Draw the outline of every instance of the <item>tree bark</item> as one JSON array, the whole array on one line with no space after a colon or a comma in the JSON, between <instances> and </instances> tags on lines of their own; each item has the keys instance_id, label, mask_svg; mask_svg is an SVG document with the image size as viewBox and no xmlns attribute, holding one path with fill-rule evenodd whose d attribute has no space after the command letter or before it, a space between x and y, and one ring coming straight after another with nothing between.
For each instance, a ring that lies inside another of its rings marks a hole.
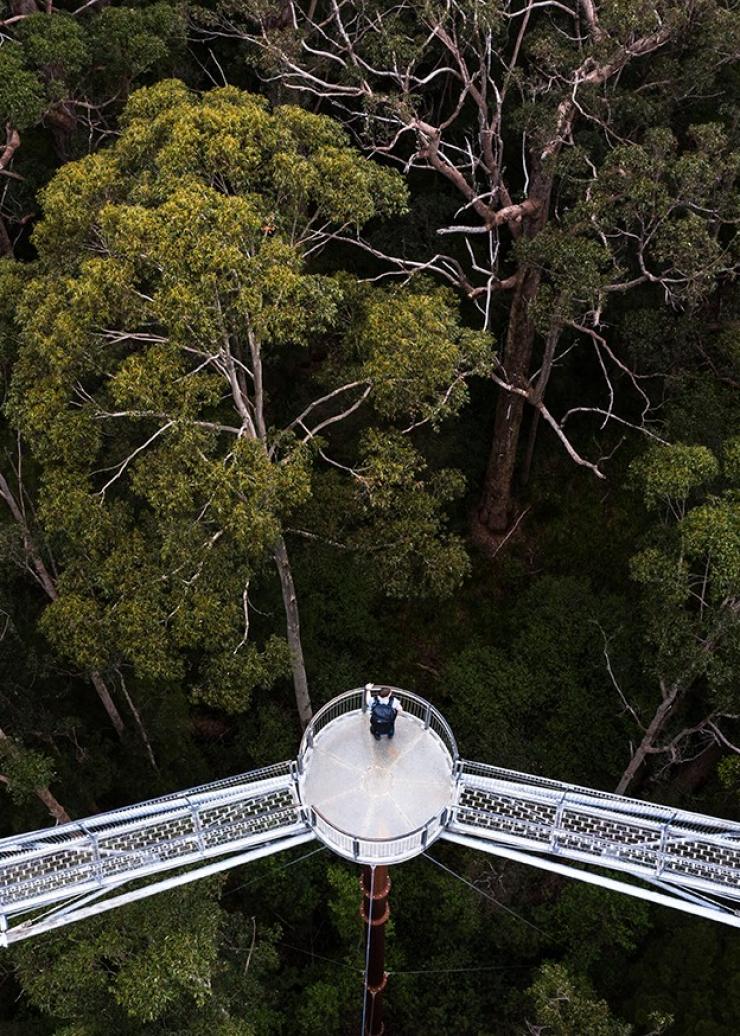
<instances>
[{"instance_id":1,"label":"tree bark","mask_svg":"<svg viewBox=\"0 0 740 1036\"><path fill-rule=\"evenodd\" d=\"M528 484L530 478L539 424L540 412L536 409L532 415L525 455L522 464L520 482L523 488Z\"/></svg>"},{"instance_id":2,"label":"tree bark","mask_svg":"<svg viewBox=\"0 0 740 1036\"><path fill-rule=\"evenodd\" d=\"M53 818L59 823L66 823L70 822L70 817L64 808L46 786L39 786L34 789L35 794L46 807ZM12 752L15 748L12 741L4 731L0 727L0 741L6 742ZM0 773L0 781L7 784L11 783L5 775Z\"/></svg>"},{"instance_id":3,"label":"tree bark","mask_svg":"<svg viewBox=\"0 0 740 1036\"><path fill-rule=\"evenodd\" d=\"M615 790L616 794L623 795L634 779L654 745L668 718L670 712L680 692L680 685L675 685L670 688L666 688L662 700L649 724L639 745L622 776Z\"/></svg>"},{"instance_id":4,"label":"tree bark","mask_svg":"<svg viewBox=\"0 0 740 1036\"><path fill-rule=\"evenodd\" d=\"M535 404L543 402L545 393L554 362L555 352L562 328L559 320L554 319L548 334L540 370L535 387ZM521 472L520 482L522 486L526 486L529 480L534 453L541 410L535 408L532 416L527 446Z\"/></svg>"},{"instance_id":5,"label":"tree bark","mask_svg":"<svg viewBox=\"0 0 740 1036\"><path fill-rule=\"evenodd\" d=\"M485 477L479 515L484 526L492 532L504 532L508 527L512 507L514 475L519 438L525 402L523 397L500 390L496 406L493 439ZM528 266L523 272L514 293L511 306L504 357L505 376L509 382L521 388L526 388L530 367L535 335L534 325L529 315L529 307L537 293L540 281L540 271Z\"/></svg>"},{"instance_id":6,"label":"tree bark","mask_svg":"<svg viewBox=\"0 0 740 1036\"><path fill-rule=\"evenodd\" d=\"M13 258L14 254L13 244L9 235L5 221L1 214L0 216L0 256Z\"/></svg>"},{"instance_id":7,"label":"tree bark","mask_svg":"<svg viewBox=\"0 0 740 1036\"><path fill-rule=\"evenodd\" d=\"M479 514L482 524L493 533L501 533L507 530L512 512L514 477L519 439L525 403L525 399L521 396L501 390L497 400L492 444L485 477ZM536 331L530 312L530 307L538 292L542 274L538 267L526 264L519 271L511 305L503 360L504 376L509 383L520 389L527 389ZM529 196L535 204L533 214L523 222L523 239L531 239L539 233L548 221L553 177L540 168L535 171Z\"/></svg>"},{"instance_id":8,"label":"tree bark","mask_svg":"<svg viewBox=\"0 0 740 1036\"><path fill-rule=\"evenodd\" d=\"M77 122L73 115L65 108L63 100L47 110L43 117L43 123L47 126L51 133L57 155L62 162L70 161L74 156L74 149L72 145L74 134L77 128Z\"/></svg>"},{"instance_id":9,"label":"tree bark","mask_svg":"<svg viewBox=\"0 0 740 1036\"><path fill-rule=\"evenodd\" d=\"M286 617L286 624L296 702L301 728L305 729L312 717L312 708L308 688L300 631L300 625L297 598L285 540L281 535L276 544L273 555L279 574Z\"/></svg>"},{"instance_id":10,"label":"tree bark","mask_svg":"<svg viewBox=\"0 0 740 1036\"><path fill-rule=\"evenodd\" d=\"M9 6L11 14L14 16L21 15L27 16L33 14L38 13L39 9L34 0L10 0Z\"/></svg>"},{"instance_id":11,"label":"tree bark","mask_svg":"<svg viewBox=\"0 0 740 1036\"><path fill-rule=\"evenodd\" d=\"M125 727L123 720L118 709L113 700L106 683L99 671L93 669L89 675L92 683L109 718L117 733L119 738L123 738Z\"/></svg>"}]
</instances>

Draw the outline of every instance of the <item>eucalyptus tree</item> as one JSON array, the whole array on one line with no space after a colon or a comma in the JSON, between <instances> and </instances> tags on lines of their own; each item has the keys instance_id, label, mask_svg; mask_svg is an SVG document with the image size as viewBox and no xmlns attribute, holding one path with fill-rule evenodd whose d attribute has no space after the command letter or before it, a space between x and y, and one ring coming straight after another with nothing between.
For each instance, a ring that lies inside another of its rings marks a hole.
<instances>
[{"instance_id":1,"label":"eucalyptus tree","mask_svg":"<svg viewBox=\"0 0 740 1036\"><path fill-rule=\"evenodd\" d=\"M0 143L0 255L10 255L36 215L36 192L52 175L55 165L90 151L116 133L115 119L133 85L167 63L173 68L184 52L185 28L181 7L162 0L145 5L119 6L86 2L55 4L33 0L7 0L0 15L0 122L4 127L4 143Z\"/></svg>"},{"instance_id":2,"label":"eucalyptus tree","mask_svg":"<svg viewBox=\"0 0 740 1036\"><path fill-rule=\"evenodd\" d=\"M265 100L230 87L197 96L176 80L133 93L124 114L121 135L111 147L61 169L43 195L44 217L34 236L40 259L19 306L23 343L16 366L10 411L44 471L39 516L60 565L59 594L42 619L48 636L82 668L122 672L129 665L140 680L189 680L199 701L238 711L246 707L250 690L291 672L301 724L311 715L296 592L286 536L293 527L308 543L352 515L346 538L380 562L391 592L451 589L465 572L466 558L459 540L445 534L439 507L460 485L452 472L425 477L423 459L411 441L419 425L434 425L464 402L466 377L491 366L491 336L461 329L454 298L428 285L412 292L360 284L347 274L318 273L307 264L334 230L341 233L403 210L407 200L401 176L360 156L334 121L288 105L271 110ZM276 635L254 603L266 585L265 559L273 561L281 588L288 641ZM322 482L319 464L337 475Z\"/></svg>"},{"instance_id":3,"label":"eucalyptus tree","mask_svg":"<svg viewBox=\"0 0 740 1036\"><path fill-rule=\"evenodd\" d=\"M278 957L275 945L280 929L246 924L240 914L230 914L218 903L223 884L217 877L198 885L167 892L148 904L130 904L112 917L91 918L77 933L51 933L48 939L14 949L13 962L30 1018L18 1021L18 1032L43 1031L45 1017L56 1031L83 1036L101 1036L113 1032L126 1036L171 1032L201 1036L213 1031L226 1036L253 1036L280 1023L272 1004Z\"/></svg>"},{"instance_id":4,"label":"eucalyptus tree","mask_svg":"<svg viewBox=\"0 0 740 1036\"><path fill-rule=\"evenodd\" d=\"M725 752L740 753L737 731L740 714L737 674L740 663L740 505L737 498L740 481L740 439L729 439L720 460L705 446L676 444L669 447L655 447L633 464L634 475L644 494L645 505L657 518L646 545L631 559L632 575L644 592L645 636L649 657L647 668L657 693L643 692L630 701L622 694L623 703L641 735L615 791L623 795L650 759L658 763L657 773L694 758L715 743Z\"/></svg>"},{"instance_id":5,"label":"eucalyptus tree","mask_svg":"<svg viewBox=\"0 0 740 1036\"><path fill-rule=\"evenodd\" d=\"M0 256L26 255L28 232L38 214L38 192L59 164L94 149L116 133L116 117L133 85L163 63L176 62L182 55L185 36L182 10L164 0L142 7L114 7L87 3L54 5L33 0L8 0L0 17L0 121L4 126L5 138L0 147ZM0 499L18 534L18 561L51 602L57 598L54 564L34 526L34 517L28 494L28 469L12 458L22 458L21 442L8 450L0 472ZM94 666L87 674L119 738L124 736L125 723L106 679ZM5 268L1 275L0 295L9 303L19 291L24 274L21 268ZM154 759L140 716L126 688L122 689L153 765ZM3 340L2 361L6 367L12 366L14 348L6 349ZM3 323L13 323L3 312Z\"/></svg>"},{"instance_id":6,"label":"eucalyptus tree","mask_svg":"<svg viewBox=\"0 0 740 1036\"><path fill-rule=\"evenodd\" d=\"M606 1001L596 999L585 980L572 976L564 965L548 962L541 966L532 985L527 991L528 997L535 1015L535 1022L525 1021L527 1036L537 1036L545 1032L558 1036L569 1036L574 1033L587 1031L594 1036L634 1036L633 1027L614 1018ZM663 1029L653 1030L653 1036Z\"/></svg>"},{"instance_id":7,"label":"eucalyptus tree","mask_svg":"<svg viewBox=\"0 0 740 1036\"><path fill-rule=\"evenodd\" d=\"M47 602L55 602L59 596L56 558L40 526L34 504L36 477L33 465L21 438L4 422L2 428L4 449L0 477L0 525L3 531L3 556ZM0 361L3 367L4 396L6 396L11 373L17 357L19 330L17 319L17 303L31 273L31 265L14 262L1 262L0 267ZM116 702L110 682L100 670L94 667L85 667L84 677L92 686L116 733L121 740L125 740L126 722ZM8 586L9 599L5 619L4 636L10 628L17 637L20 626L28 627L28 616L21 617L22 609L16 589ZM125 685L121 682L120 691L131 713L152 767L156 769L156 763L148 736L138 709ZM30 651L27 643L23 649L24 655ZM11 721L5 716L6 725Z\"/></svg>"},{"instance_id":8,"label":"eucalyptus tree","mask_svg":"<svg viewBox=\"0 0 740 1036\"><path fill-rule=\"evenodd\" d=\"M385 263L389 275L436 274L475 306L485 329L505 317L505 344L492 377L499 389L492 442L479 513L486 527L501 532L511 520L518 445L525 407L533 407L529 457L540 417L548 423L572 459L603 478L602 461L586 457L570 428L586 415L653 433L658 391L637 367L629 335L611 327L625 292L643 291L646 306L693 307L737 267L730 234L737 217L737 156L732 79L724 73L740 52L740 23L734 5L724 0L572 0L443 0L419 4L406 0L332 0L328 2L217 0L215 5L192 9L201 33L245 39L266 81L337 114L370 153L437 178L436 192L449 195L449 217L436 227L438 242L411 250L358 235L343 235ZM544 402L550 376L569 351L586 346L602 389L587 391L557 414ZM615 389L627 389L622 406Z\"/></svg>"}]
</instances>

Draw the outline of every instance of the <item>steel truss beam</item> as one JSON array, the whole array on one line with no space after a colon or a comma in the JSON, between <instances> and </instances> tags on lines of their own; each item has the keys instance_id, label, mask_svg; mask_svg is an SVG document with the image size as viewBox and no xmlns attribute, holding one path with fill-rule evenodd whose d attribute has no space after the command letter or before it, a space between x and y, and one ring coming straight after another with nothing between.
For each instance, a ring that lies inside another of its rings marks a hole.
<instances>
[{"instance_id":1,"label":"steel truss beam","mask_svg":"<svg viewBox=\"0 0 740 1036\"><path fill-rule=\"evenodd\" d=\"M718 921L740 928L740 824L549 780L468 761L459 762L455 802L442 837L485 852L532 865ZM574 867L575 863L616 870L653 886L648 889Z\"/></svg>"},{"instance_id":2,"label":"steel truss beam","mask_svg":"<svg viewBox=\"0 0 740 1036\"><path fill-rule=\"evenodd\" d=\"M447 831L440 836L441 838L476 850L549 871L664 906L740 928L740 911L718 903L710 905L707 900L705 905L685 899L677 888L656 882L657 886L667 891L661 892L617 880L591 871L583 870L531 852L519 851L484 838Z\"/></svg>"},{"instance_id":3,"label":"steel truss beam","mask_svg":"<svg viewBox=\"0 0 740 1036\"><path fill-rule=\"evenodd\" d=\"M291 761L58 827L0 840L0 947L317 838L342 855L337 843L317 821L317 812L302 803L299 769L306 760L300 755L301 764ZM363 851L382 865L399 849L408 858L426 848L431 823L433 836L740 928L740 824L460 759L451 733L444 724L451 750L450 803L418 831L392 839L364 839ZM603 868L615 871L641 885L601 874ZM353 840L353 835L335 829L335 836ZM334 700L344 704L354 691ZM337 714L340 723L349 709L343 708ZM429 703L423 730L429 730ZM436 727L428 736L440 738Z\"/></svg>"},{"instance_id":4,"label":"steel truss beam","mask_svg":"<svg viewBox=\"0 0 740 1036\"><path fill-rule=\"evenodd\" d=\"M303 844L314 839L315 835L309 830L299 834L270 841L244 852L187 871L117 895L107 895L122 886L123 882L68 902L47 913L15 924L3 930L0 917L0 946L5 946L142 899L157 893L183 885Z\"/></svg>"},{"instance_id":5,"label":"steel truss beam","mask_svg":"<svg viewBox=\"0 0 740 1036\"><path fill-rule=\"evenodd\" d=\"M154 893L315 838L301 811L294 762L285 763L77 822L0 841L0 946ZM113 896L122 886L186 867L192 868L184 873ZM52 907L52 913L39 917L37 912ZM18 920L32 911L35 916L29 920Z\"/></svg>"}]
</instances>

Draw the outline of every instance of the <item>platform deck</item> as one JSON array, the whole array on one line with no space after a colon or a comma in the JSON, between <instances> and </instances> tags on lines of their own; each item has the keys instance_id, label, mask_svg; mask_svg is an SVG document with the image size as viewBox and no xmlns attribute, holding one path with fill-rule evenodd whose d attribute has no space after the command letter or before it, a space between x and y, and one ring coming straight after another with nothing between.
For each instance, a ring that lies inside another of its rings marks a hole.
<instances>
[{"instance_id":1,"label":"platform deck","mask_svg":"<svg viewBox=\"0 0 740 1036\"><path fill-rule=\"evenodd\" d=\"M368 714L354 712L334 720L318 733L307 761L302 793L304 803L317 809L331 824L360 838L396 838L417 829L451 803L453 794L452 761L440 738L415 717L405 714L398 715L393 740L383 736L379 742L371 736Z\"/></svg>"}]
</instances>

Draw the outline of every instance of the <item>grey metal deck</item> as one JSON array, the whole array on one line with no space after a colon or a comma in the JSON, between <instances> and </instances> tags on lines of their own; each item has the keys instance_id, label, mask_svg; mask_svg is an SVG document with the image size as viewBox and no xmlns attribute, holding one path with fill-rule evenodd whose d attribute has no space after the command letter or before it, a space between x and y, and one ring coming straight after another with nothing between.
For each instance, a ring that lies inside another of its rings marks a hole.
<instances>
[{"instance_id":1,"label":"grey metal deck","mask_svg":"<svg viewBox=\"0 0 740 1036\"><path fill-rule=\"evenodd\" d=\"M377 741L371 735L367 713L355 712L336 718L320 731L306 760L304 777L301 786L301 797L305 806L314 808L333 826L362 840L398 838L416 830L451 804L454 786L451 757L439 737L417 717L404 713L397 718L394 738Z\"/></svg>"}]
</instances>

